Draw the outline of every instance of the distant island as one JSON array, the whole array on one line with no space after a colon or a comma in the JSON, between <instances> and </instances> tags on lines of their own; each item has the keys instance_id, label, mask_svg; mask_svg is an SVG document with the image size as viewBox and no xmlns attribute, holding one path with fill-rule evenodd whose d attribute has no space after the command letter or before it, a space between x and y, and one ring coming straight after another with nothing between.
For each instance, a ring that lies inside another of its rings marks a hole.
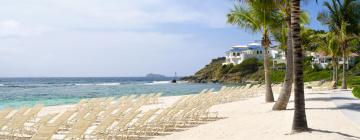
<instances>
[{"instance_id":1,"label":"distant island","mask_svg":"<svg viewBox=\"0 0 360 140\"><path fill-rule=\"evenodd\" d=\"M156 74L150 73L148 74L144 77L151 78L168 78L168 77L160 74Z\"/></svg>"}]
</instances>

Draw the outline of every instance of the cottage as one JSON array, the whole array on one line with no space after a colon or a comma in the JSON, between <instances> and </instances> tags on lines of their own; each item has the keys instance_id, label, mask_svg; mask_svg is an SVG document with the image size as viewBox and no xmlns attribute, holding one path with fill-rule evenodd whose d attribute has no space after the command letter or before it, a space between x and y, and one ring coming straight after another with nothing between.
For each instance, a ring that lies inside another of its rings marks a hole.
<instances>
[{"instance_id":1,"label":"cottage","mask_svg":"<svg viewBox=\"0 0 360 140\"><path fill-rule=\"evenodd\" d=\"M309 52L310 56L312 56L313 57L312 62L313 67L315 65L316 65L323 69L327 68L330 64L331 66L332 57L328 55L326 55L322 53L313 52ZM355 60L359 55L355 53L353 53L349 55L349 57L345 63L346 64L346 68L349 69L349 67L354 65L355 64ZM341 56L337 58L338 64L343 65L344 62Z\"/></svg>"},{"instance_id":2,"label":"cottage","mask_svg":"<svg viewBox=\"0 0 360 140\"><path fill-rule=\"evenodd\" d=\"M236 65L241 63L245 60L249 58L256 58L259 60L263 60L263 51L264 51L260 43L251 43L247 45L241 45L233 46L230 50L225 53L226 55L226 59L223 65L233 64ZM284 62L285 58L284 52L278 49L270 48L269 51L269 56L274 62L274 64Z\"/></svg>"}]
</instances>

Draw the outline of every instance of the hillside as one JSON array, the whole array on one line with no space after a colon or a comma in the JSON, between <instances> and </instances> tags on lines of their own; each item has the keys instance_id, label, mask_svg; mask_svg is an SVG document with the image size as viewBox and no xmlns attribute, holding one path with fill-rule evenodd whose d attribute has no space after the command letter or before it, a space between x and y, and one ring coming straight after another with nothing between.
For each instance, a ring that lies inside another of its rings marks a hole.
<instances>
[{"instance_id":1,"label":"hillside","mask_svg":"<svg viewBox=\"0 0 360 140\"><path fill-rule=\"evenodd\" d=\"M199 83L236 83L253 82L257 82L261 83L264 82L263 63L254 58L245 60L241 64L237 65L221 65L225 60L224 56L216 59L211 60L211 62L191 76L183 77L182 79L190 82ZM305 61L304 76L305 74L304 80L306 81L331 80L332 72L331 68L325 69L320 69L312 67L310 62L312 58L306 56ZM282 82L285 74L285 64L278 64L274 68L270 62L271 69L270 72L271 79L274 83L278 83ZM355 85L360 85L360 63L359 62L348 71L348 83ZM341 77L341 70L339 70L339 80ZM341 83L341 79L339 82L339 84Z\"/></svg>"},{"instance_id":2,"label":"hillside","mask_svg":"<svg viewBox=\"0 0 360 140\"><path fill-rule=\"evenodd\" d=\"M224 56L219 58L213 59L210 63L203 68L201 69L192 76L184 77L183 80L186 80L191 82L202 83L207 83L211 82L218 83L216 82L225 83L239 83L247 81L262 81L262 76L260 75L264 75L258 70L263 68L262 67L262 63L260 62L256 59L248 59L246 60L242 63L238 65L222 65L222 64L225 60Z\"/></svg>"}]
</instances>

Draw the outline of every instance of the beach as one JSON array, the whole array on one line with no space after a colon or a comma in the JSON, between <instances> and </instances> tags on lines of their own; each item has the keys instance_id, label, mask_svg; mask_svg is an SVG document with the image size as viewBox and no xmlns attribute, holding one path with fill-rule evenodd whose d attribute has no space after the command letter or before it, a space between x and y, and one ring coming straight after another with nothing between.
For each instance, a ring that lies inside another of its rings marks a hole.
<instances>
[{"instance_id":1,"label":"beach","mask_svg":"<svg viewBox=\"0 0 360 140\"><path fill-rule=\"evenodd\" d=\"M213 109L219 111L219 114L227 118L206 124L181 132L174 133L167 136L154 138L157 140L169 140L173 139L184 140L197 140L201 139L212 140L220 140L218 139L229 140L241 139L252 140L270 139L279 140L318 140L322 139L331 140L355 140L360 139L360 127L348 118L337 108L333 102L326 100L332 92L328 90L328 92L312 93L307 92L306 96L307 118L309 126L312 130L308 132L296 134L291 134L291 130L293 113L293 105L292 98L286 111L273 111L271 110L273 103L265 103L263 96L241 101L223 104L215 106ZM352 94L348 91L342 94Z\"/></svg>"},{"instance_id":2,"label":"beach","mask_svg":"<svg viewBox=\"0 0 360 140\"><path fill-rule=\"evenodd\" d=\"M95 0L62 1L50 0L39 1L3 1L1 5L0 34L1 43L0 54L0 140L175 140L360 140L360 0L311 0L306 2L299 0L237 0L233 1L155 0L136 1L132 0L111 1Z\"/></svg>"},{"instance_id":3,"label":"beach","mask_svg":"<svg viewBox=\"0 0 360 140\"><path fill-rule=\"evenodd\" d=\"M180 129L180 131L166 133L166 135L150 137L156 140L171 140L175 139L180 140L198 140L202 139L213 140L227 140L242 139L253 140L266 139L289 140L317 140L321 139L334 140L340 140L345 139L355 140L360 139L360 127L350 119L343 114L341 110L337 108L333 101L331 101L331 95L335 92L342 94L351 94L351 91L306 91L306 110L308 123L311 131L303 133L295 134L291 134L291 128L293 113L293 100L292 97L286 111L273 111L271 110L273 103L265 103L263 95L256 97L238 101L216 105L210 108L211 112L218 112L219 116L224 118L214 121L210 121L195 127L191 127ZM153 108L163 108L169 106L182 97L180 96L160 97L160 104L148 105L141 108L143 110L147 110ZM45 107L39 114L43 115L60 111L64 111L73 105L64 105L58 106Z\"/></svg>"}]
</instances>

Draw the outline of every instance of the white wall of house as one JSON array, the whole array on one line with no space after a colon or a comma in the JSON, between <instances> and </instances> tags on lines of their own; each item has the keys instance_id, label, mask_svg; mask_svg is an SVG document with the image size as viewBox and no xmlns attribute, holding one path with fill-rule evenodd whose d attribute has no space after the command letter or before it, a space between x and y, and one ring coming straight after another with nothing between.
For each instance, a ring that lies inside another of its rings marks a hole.
<instances>
[{"instance_id":1,"label":"white wall of house","mask_svg":"<svg viewBox=\"0 0 360 140\"><path fill-rule=\"evenodd\" d=\"M251 58L256 58L259 60L263 60L263 51L264 51L261 45L257 43L251 43L247 45L242 45L234 46L228 51L225 53L226 57L226 59L223 65L232 64L236 65L241 63L245 60ZM273 58L279 58L281 52L277 50L274 50L270 49L269 52L270 57Z\"/></svg>"},{"instance_id":2,"label":"white wall of house","mask_svg":"<svg viewBox=\"0 0 360 140\"><path fill-rule=\"evenodd\" d=\"M283 59L284 61L286 59L285 52L277 49L270 49L269 52L269 56L270 54L271 58Z\"/></svg>"}]
</instances>

